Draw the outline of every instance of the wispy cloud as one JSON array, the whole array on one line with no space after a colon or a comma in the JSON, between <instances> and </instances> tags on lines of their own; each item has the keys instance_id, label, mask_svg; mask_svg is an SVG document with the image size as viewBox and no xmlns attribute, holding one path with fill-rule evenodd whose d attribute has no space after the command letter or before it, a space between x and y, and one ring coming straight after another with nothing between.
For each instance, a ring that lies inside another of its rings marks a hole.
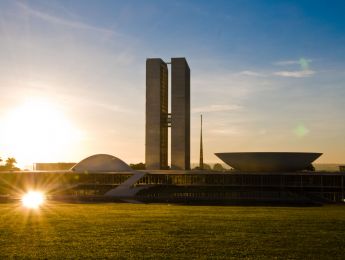
<instances>
[{"instance_id":1,"label":"wispy cloud","mask_svg":"<svg viewBox=\"0 0 345 260\"><path fill-rule=\"evenodd\" d=\"M301 58L297 60L288 60L276 62L275 65L282 66L295 65L299 65L301 70L307 71L310 70L310 64L312 61L311 59L307 59L302 57L303 58Z\"/></svg>"},{"instance_id":2,"label":"wispy cloud","mask_svg":"<svg viewBox=\"0 0 345 260\"><path fill-rule=\"evenodd\" d=\"M242 109L242 106L236 105L212 105L208 106L199 107L192 109L193 114L194 113L209 112L213 112L230 111L237 111Z\"/></svg>"},{"instance_id":3,"label":"wispy cloud","mask_svg":"<svg viewBox=\"0 0 345 260\"><path fill-rule=\"evenodd\" d=\"M248 70L244 70L246 71L242 71L238 74L241 75L249 76L260 77L266 77L266 75L262 73Z\"/></svg>"},{"instance_id":4,"label":"wispy cloud","mask_svg":"<svg viewBox=\"0 0 345 260\"><path fill-rule=\"evenodd\" d=\"M315 71L311 70L303 70L299 71L278 71L273 73L274 75L284 77L300 78L309 77L315 74Z\"/></svg>"},{"instance_id":5,"label":"wispy cloud","mask_svg":"<svg viewBox=\"0 0 345 260\"><path fill-rule=\"evenodd\" d=\"M193 74L193 84L194 88L191 90L196 94L202 94L203 96L207 95L208 99L210 100L209 103L214 104L227 104L229 99L235 100L239 100L246 99L251 96L255 95L260 92L272 91L272 90L280 87L274 84L270 77L256 77L246 76L248 77L241 76L238 72L234 73L226 71L219 72L211 71L199 71L194 73ZM272 76L272 74L268 74L267 76ZM195 107L202 106L200 104ZM200 102L197 100L198 104Z\"/></svg>"},{"instance_id":6,"label":"wispy cloud","mask_svg":"<svg viewBox=\"0 0 345 260\"><path fill-rule=\"evenodd\" d=\"M217 135L226 135L224 136L231 135L239 135L243 134L243 131L239 130L241 129L230 128L230 127L226 129L214 129L210 130L210 133Z\"/></svg>"},{"instance_id":7,"label":"wispy cloud","mask_svg":"<svg viewBox=\"0 0 345 260\"><path fill-rule=\"evenodd\" d=\"M279 61L274 63L275 65L282 66L299 65L300 69L301 70L290 70L278 71L273 73L274 75L283 77L300 78L309 77L315 74L316 73L315 71L310 69L310 63L314 60L310 59L307 59L302 57L302 58L295 60L287 60Z\"/></svg>"},{"instance_id":8,"label":"wispy cloud","mask_svg":"<svg viewBox=\"0 0 345 260\"><path fill-rule=\"evenodd\" d=\"M28 14L35 17L50 23L57 24L77 29L88 30L96 31L101 33L105 33L106 34L111 35L115 34L118 35L118 33L112 30L105 28L94 26L80 21L68 19L67 18L55 16L39 10L33 8L21 2L16 2L16 4Z\"/></svg>"},{"instance_id":9,"label":"wispy cloud","mask_svg":"<svg viewBox=\"0 0 345 260\"><path fill-rule=\"evenodd\" d=\"M301 60L303 60L309 63L310 63L314 60L310 59L306 59L300 58L302 59L294 60L286 60L275 62L274 65L282 66L293 65L300 64L301 62Z\"/></svg>"}]
</instances>

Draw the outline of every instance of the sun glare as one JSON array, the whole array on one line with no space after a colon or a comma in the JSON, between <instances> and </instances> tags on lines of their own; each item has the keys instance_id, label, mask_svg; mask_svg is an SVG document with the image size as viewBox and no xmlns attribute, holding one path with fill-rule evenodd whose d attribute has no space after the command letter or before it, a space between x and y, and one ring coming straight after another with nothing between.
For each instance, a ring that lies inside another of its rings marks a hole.
<instances>
[{"instance_id":1,"label":"sun glare","mask_svg":"<svg viewBox=\"0 0 345 260\"><path fill-rule=\"evenodd\" d=\"M43 99L30 99L9 111L5 116L3 126L0 137L2 146L14 156L16 157L18 162L24 164L30 164L39 161L50 161L59 158L71 149L71 145L80 138L80 133L72 124L64 114L62 108L47 100Z\"/></svg>"},{"instance_id":2,"label":"sun glare","mask_svg":"<svg viewBox=\"0 0 345 260\"><path fill-rule=\"evenodd\" d=\"M38 191L30 191L23 195L21 202L22 201L23 206L30 209L36 209L40 207L44 202L45 201L45 197L43 193Z\"/></svg>"}]
</instances>

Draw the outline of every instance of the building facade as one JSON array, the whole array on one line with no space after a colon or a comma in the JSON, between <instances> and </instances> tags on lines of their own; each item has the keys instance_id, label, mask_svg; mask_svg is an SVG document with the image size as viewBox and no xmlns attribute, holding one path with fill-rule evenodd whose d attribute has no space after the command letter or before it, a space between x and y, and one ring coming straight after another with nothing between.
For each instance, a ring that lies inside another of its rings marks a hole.
<instances>
[{"instance_id":1,"label":"building facade","mask_svg":"<svg viewBox=\"0 0 345 260\"><path fill-rule=\"evenodd\" d=\"M167 123L168 111L168 70L167 65L162 59L146 59L146 111L145 152L145 157L146 167L149 169L168 169L168 127Z\"/></svg>"},{"instance_id":2,"label":"building facade","mask_svg":"<svg viewBox=\"0 0 345 260\"><path fill-rule=\"evenodd\" d=\"M172 58L171 61L171 110L171 168L174 169L186 170L190 169L190 69L185 58Z\"/></svg>"},{"instance_id":3,"label":"building facade","mask_svg":"<svg viewBox=\"0 0 345 260\"><path fill-rule=\"evenodd\" d=\"M142 171L143 175L134 185L140 191L127 199L148 202L155 202L210 203L208 202L242 204L246 205L260 202L265 203L313 203L322 204L338 202L343 203L345 199L345 175L340 172L307 172L263 173L225 172L201 171L173 171L163 171ZM50 199L61 199L81 201L85 200L96 201L117 200L114 198L105 196L109 191L125 183L133 176L133 172L105 172L79 173L71 171L57 171L35 172L24 171L20 172L0 172L0 201L20 196L21 192L33 187L46 193Z\"/></svg>"},{"instance_id":4,"label":"building facade","mask_svg":"<svg viewBox=\"0 0 345 260\"><path fill-rule=\"evenodd\" d=\"M34 163L33 168L34 170L39 171L53 171L64 170L68 170L72 168L76 163L72 162L67 162L69 163L63 162L60 162L56 163Z\"/></svg>"},{"instance_id":5,"label":"building facade","mask_svg":"<svg viewBox=\"0 0 345 260\"><path fill-rule=\"evenodd\" d=\"M185 58L172 58L171 63L171 114L169 114L168 107L168 69L167 64L162 59L156 58L151 58L146 60L146 117L145 156L146 168L151 170L168 169L168 127L171 127L171 168L174 169L186 170L190 169L190 70L187 62Z\"/></svg>"}]
</instances>

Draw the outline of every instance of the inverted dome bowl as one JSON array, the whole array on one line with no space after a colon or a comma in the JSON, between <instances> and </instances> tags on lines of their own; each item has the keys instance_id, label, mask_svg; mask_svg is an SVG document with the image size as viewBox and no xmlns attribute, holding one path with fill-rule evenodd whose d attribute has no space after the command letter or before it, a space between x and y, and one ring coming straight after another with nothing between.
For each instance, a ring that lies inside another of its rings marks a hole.
<instances>
[{"instance_id":1,"label":"inverted dome bowl","mask_svg":"<svg viewBox=\"0 0 345 260\"><path fill-rule=\"evenodd\" d=\"M309 169L312 162L322 155L322 153L315 153L293 152L236 152L234 153L216 153L214 154L227 164L233 168L240 171L272 172L295 171L299 171Z\"/></svg>"}]
</instances>

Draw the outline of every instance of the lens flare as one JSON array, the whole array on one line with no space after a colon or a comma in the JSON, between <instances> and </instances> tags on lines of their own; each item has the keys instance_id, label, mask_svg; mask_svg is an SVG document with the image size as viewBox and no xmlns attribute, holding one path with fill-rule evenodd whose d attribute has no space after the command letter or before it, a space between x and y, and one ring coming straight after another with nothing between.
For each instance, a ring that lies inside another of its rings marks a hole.
<instances>
[{"instance_id":1,"label":"lens flare","mask_svg":"<svg viewBox=\"0 0 345 260\"><path fill-rule=\"evenodd\" d=\"M303 125L301 124L296 127L295 128L293 131L294 132L296 136L301 137L303 137L309 134L310 130L306 127Z\"/></svg>"},{"instance_id":2,"label":"lens flare","mask_svg":"<svg viewBox=\"0 0 345 260\"><path fill-rule=\"evenodd\" d=\"M299 64L300 64L302 70L307 70L309 69L309 65L311 62L312 61L304 58L300 58L299 60Z\"/></svg>"},{"instance_id":3,"label":"lens flare","mask_svg":"<svg viewBox=\"0 0 345 260\"><path fill-rule=\"evenodd\" d=\"M45 201L45 197L43 193L38 191L30 191L23 195L21 202L22 201L23 206L30 209L36 209L40 207L44 202Z\"/></svg>"}]
</instances>

